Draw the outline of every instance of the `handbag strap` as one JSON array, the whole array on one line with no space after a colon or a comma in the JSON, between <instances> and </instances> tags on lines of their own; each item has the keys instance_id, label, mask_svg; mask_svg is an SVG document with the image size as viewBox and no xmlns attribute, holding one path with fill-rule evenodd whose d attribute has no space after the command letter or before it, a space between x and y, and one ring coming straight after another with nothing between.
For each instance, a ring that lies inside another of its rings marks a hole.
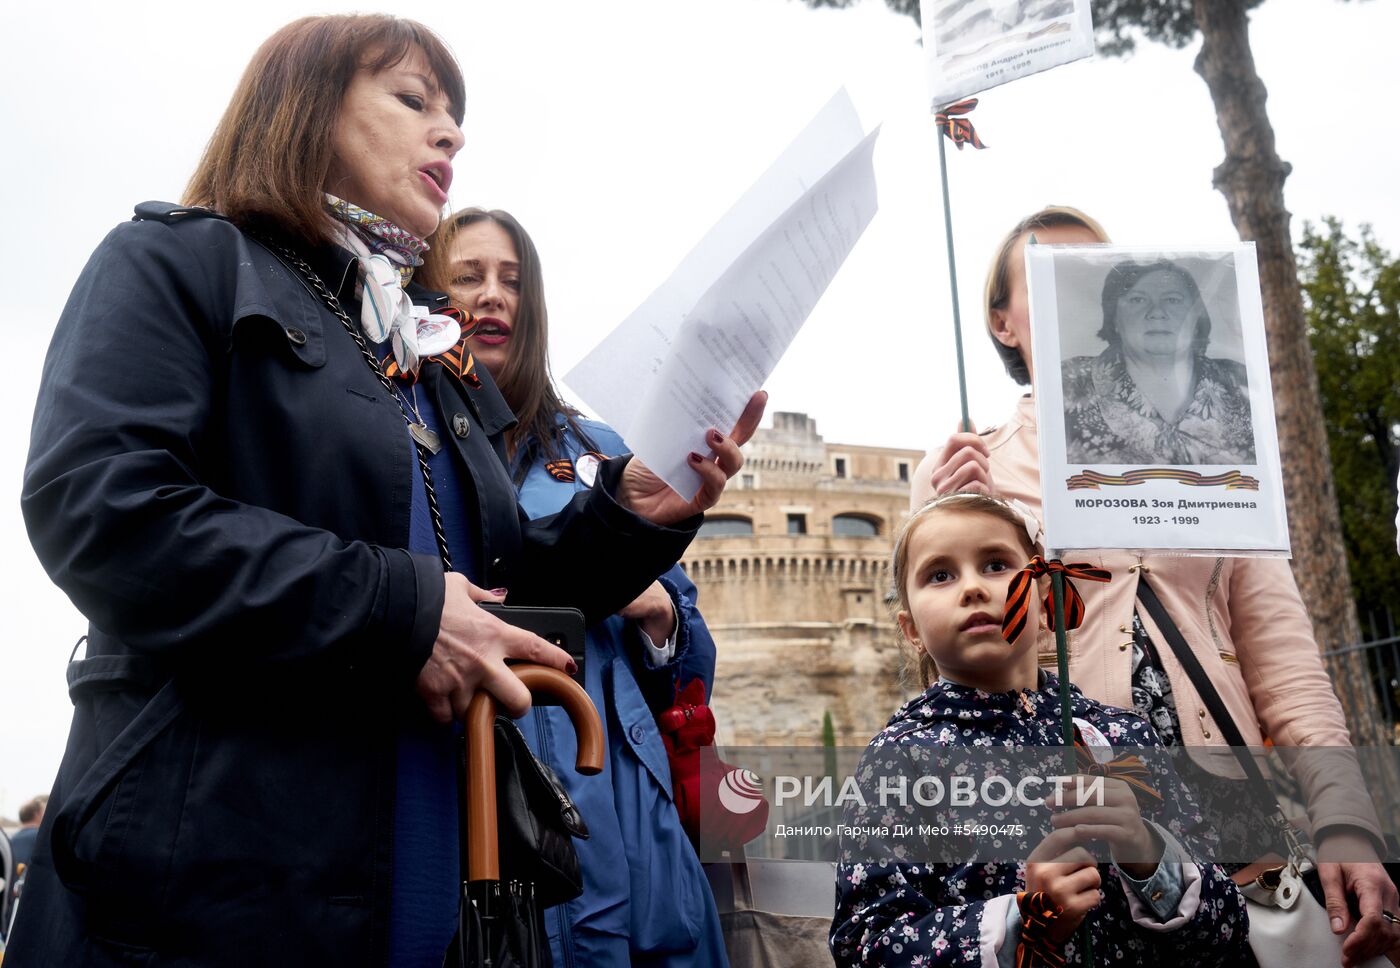
<instances>
[{"instance_id":1,"label":"handbag strap","mask_svg":"<svg viewBox=\"0 0 1400 968\"><path fill-rule=\"evenodd\" d=\"M341 305L337 297L304 259L293 250L261 234L247 233L256 241L266 248L283 263L294 270L321 301L340 321L359 349L364 360L391 399L395 402L408 423L415 423L400 396L394 389L390 379L378 364L365 338ZM415 449L424 485L431 524L444 571L451 572L453 567L428 461L429 451L423 443L414 437Z\"/></svg>"},{"instance_id":2,"label":"handbag strap","mask_svg":"<svg viewBox=\"0 0 1400 968\"><path fill-rule=\"evenodd\" d=\"M1249 750L1234 720L1201 664L1144 574L1140 574L1137 589L1137 598L1144 605L1191 681L1196 691L1243 769L1248 779L1265 799L1273 805L1271 820L1291 849L1301 850L1293 826L1287 819L1270 784Z\"/></svg>"},{"instance_id":3,"label":"handbag strap","mask_svg":"<svg viewBox=\"0 0 1400 968\"><path fill-rule=\"evenodd\" d=\"M1257 764L1247 750L1243 737L1215 687L1210 681L1204 669L1172 619L1146 577L1141 575L1137 588L1137 597L1147 609L1155 624L1162 633L1227 742L1235 753L1246 773L1253 782L1267 784Z\"/></svg>"}]
</instances>

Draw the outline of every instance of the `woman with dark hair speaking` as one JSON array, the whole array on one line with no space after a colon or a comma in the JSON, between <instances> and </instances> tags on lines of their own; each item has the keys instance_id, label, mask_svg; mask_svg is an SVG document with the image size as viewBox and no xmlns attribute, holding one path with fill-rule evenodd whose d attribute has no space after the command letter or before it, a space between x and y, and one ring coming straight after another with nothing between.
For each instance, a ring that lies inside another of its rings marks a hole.
<instances>
[{"instance_id":1,"label":"woman with dark hair speaking","mask_svg":"<svg viewBox=\"0 0 1400 968\"><path fill-rule=\"evenodd\" d=\"M544 521L525 518L497 453L512 415L488 376L460 364L461 321L410 279L447 200L465 98L460 70L439 38L415 22L379 15L310 17L281 28L254 55L179 205L145 203L99 245L70 295L44 366L21 502L39 560L90 621L87 656L67 671L76 711L5 965L441 965L457 921L459 891L455 720L481 688L518 716L529 707L529 694L504 663L513 657L568 668L566 653L487 614L477 602L572 605L599 620L631 602L675 561L741 461L739 449L762 413L758 397L729 437L712 435L714 457L691 456L704 484L694 502L681 499L635 460L601 464L597 484Z\"/></svg>"},{"instance_id":2,"label":"woman with dark hair speaking","mask_svg":"<svg viewBox=\"0 0 1400 968\"><path fill-rule=\"evenodd\" d=\"M1112 266L1105 279L1102 294L1103 327L1097 335L1109 345L1099 356L1066 359L1062 366L1068 459L1073 463L1148 464L1253 464L1255 451L1245 366L1239 362L1207 356L1212 323L1195 280L1187 270L1167 260L1144 264L1127 261Z\"/></svg>"},{"instance_id":3,"label":"woman with dark hair speaking","mask_svg":"<svg viewBox=\"0 0 1400 968\"><path fill-rule=\"evenodd\" d=\"M609 750L609 769L589 778L572 771L575 743L565 712L557 707L536 707L519 724L536 755L555 770L591 830L589 840L576 842L585 886L580 897L549 910L545 919L555 963L622 968L631 965L712 968L727 963L716 906L695 851L678 817L671 772L655 716L672 704L677 687L698 678L710 694L716 647L695 604L695 586L675 565L632 602L588 630L584 685L601 712ZM496 382L519 422L505 434L510 469L523 510L533 517L553 514L592 485L602 461L629 450L609 426L585 418L565 402L549 376L548 321L541 264L534 241L510 213L467 208L448 217L435 235L422 272L425 283L450 294L453 304L477 319L465 346Z\"/></svg>"}]
</instances>

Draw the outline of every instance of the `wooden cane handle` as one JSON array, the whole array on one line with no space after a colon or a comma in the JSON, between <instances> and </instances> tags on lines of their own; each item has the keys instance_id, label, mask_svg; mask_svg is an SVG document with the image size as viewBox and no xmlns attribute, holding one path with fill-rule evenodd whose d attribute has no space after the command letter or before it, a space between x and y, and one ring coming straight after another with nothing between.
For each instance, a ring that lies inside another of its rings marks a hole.
<instances>
[{"instance_id":1,"label":"wooden cane handle","mask_svg":"<svg viewBox=\"0 0 1400 968\"><path fill-rule=\"evenodd\" d=\"M576 770L583 775L595 775L603 771L605 760L605 741L599 713L582 686L560 670L539 664L530 663L515 665L510 668L534 695L548 695L558 700L568 714L577 734Z\"/></svg>"},{"instance_id":2,"label":"wooden cane handle","mask_svg":"<svg viewBox=\"0 0 1400 968\"><path fill-rule=\"evenodd\" d=\"M468 847L468 881L500 881L494 724L498 709L497 701L486 690L478 690L470 703L466 720L467 772L466 802ZM601 721L595 706L582 687L562 672L551 667L529 663L514 665L510 668L533 694L546 694L558 699L568 714L578 734L576 769L584 775L596 775L602 771L605 760L605 746Z\"/></svg>"}]
</instances>

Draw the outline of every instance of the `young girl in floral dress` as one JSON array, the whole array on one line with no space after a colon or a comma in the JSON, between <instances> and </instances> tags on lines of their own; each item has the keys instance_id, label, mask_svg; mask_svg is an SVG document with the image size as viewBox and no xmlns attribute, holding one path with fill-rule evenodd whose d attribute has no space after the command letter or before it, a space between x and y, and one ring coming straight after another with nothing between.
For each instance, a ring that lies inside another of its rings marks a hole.
<instances>
[{"instance_id":1,"label":"young girl in floral dress","mask_svg":"<svg viewBox=\"0 0 1400 968\"><path fill-rule=\"evenodd\" d=\"M1220 867L1192 860L1207 855L1213 841L1190 794L1170 768L1153 728L1133 714L1089 700L1069 684L1080 762L1102 779L1102 797L1079 806L1072 784L1030 808L1020 832L1003 825L995 842L966 841L974 851L995 857L963 862L928 843L931 863L875 834L903 814L870 797L868 806L848 809L837 876L837 909L829 942L838 965L907 965L1054 966L1084 963L1079 925L1088 923L1095 965L1224 965L1247 958L1245 901ZM865 752L858 774L863 787L910 772L911 764L935 762L953 747L992 747L1007 753L1061 746L1060 681L1037 667L1034 630L1044 616L1036 585L1045 573L1034 516L1026 508L981 495L962 493L937 498L908 518L896 542L894 565L900 629L917 656L926 691L900 708ZM963 820L992 819L993 814L964 810ZM1063 763L1062 750L1041 750L1050 762ZM1106 850L1111 863L1099 864L1091 850Z\"/></svg>"}]
</instances>

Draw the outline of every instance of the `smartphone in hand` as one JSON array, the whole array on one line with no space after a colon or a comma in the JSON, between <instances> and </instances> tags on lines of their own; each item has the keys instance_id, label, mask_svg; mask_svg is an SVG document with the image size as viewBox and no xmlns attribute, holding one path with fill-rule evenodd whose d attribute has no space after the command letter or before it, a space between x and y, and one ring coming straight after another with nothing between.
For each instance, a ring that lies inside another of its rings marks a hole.
<instances>
[{"instance_id":1,"label":"smartphone in hand","mask_svg":"<svg viewBox=\"0 0 1400 968\"><path fill-rule=\"evenodd\" d=\"M572 679L584 686L586 625L583 613L577 609L566 607L513 606L484 601L480 607L509 624L535 634L568 653L578 667ZM548 700L541 700L537 705L556 704ZM514 660L506 660L510 665Z\"/></svg>"}]
</instances>

